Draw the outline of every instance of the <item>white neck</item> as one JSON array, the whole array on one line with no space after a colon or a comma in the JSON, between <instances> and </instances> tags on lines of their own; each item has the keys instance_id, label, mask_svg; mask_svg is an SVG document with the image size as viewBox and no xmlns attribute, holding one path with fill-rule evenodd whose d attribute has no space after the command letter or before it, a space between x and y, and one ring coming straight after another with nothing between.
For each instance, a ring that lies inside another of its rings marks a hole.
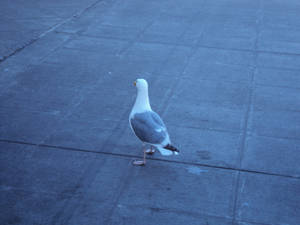
<instances>
[{"instance_id":1,"label":"white neck","mask_svg":"<svg viewBox=\"0 0 300 225\"><path fill-rule=\"evenodd\" d=\"M137 91L137 95L135 103L132 111L136 113L147 111L152 109L151 108L149 101L148 90L146 87L145 89L141 89Z\"/></svg>"}]
</instances>

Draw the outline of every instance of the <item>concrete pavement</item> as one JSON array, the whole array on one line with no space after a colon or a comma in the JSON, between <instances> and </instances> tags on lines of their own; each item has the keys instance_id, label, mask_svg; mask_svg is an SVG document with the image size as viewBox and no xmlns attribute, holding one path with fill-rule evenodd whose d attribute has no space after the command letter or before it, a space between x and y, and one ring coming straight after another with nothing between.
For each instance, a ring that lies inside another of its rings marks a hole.
<instances>
[{"instance_id":1,"label":"concrete pavement","mask_svg":"<svg viewBox=\"0 0 300 225\"><path fill-rule=\"evenodd\" d=\"M300 46L299 12L300 6L299 1L254 0L178 1L170 0L138 1L134 0L42 1L1 1L0 40L0 119L0 224L53 225L133 224L160 225L168 224L233 225L300 225ZM164 157L158 154L150 156L146 167L132 167L131 160L142 156L141 145L128 127L128 116L135 98L135 88L132 84L137 77L147 78L150 86L150 100L153 109L163 117L173 142L182 151L179 156Z\"/></svg>"}]
</instances>

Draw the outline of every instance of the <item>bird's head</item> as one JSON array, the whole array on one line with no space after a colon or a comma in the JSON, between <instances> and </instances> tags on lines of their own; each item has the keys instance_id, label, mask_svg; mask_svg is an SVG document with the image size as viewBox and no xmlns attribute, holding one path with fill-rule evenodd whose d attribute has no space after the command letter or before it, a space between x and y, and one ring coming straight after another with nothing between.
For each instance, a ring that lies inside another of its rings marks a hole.
<instances>
[{"instance_id":1,"label":"bird's head","mask_svg":"<svg viewBox=\"0 0 300 225\"><path fill-rule=\"evenodd\" d=\"M146 80L144 79L136 79L138 80L134 81L134 85L136 86L138 91L143 90L147 90L148 88L148 84Z\"/></svg>"}]
</instances>

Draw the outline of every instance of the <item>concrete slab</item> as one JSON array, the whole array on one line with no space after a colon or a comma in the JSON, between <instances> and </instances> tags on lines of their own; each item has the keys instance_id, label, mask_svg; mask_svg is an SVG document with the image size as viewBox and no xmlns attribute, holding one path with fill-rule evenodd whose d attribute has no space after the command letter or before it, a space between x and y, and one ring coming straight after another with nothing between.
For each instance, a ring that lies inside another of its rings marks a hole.
<instances>
[{"instance_id":1,"label":"concrete slab","mask_svg":"<svg viewBox=\"0 0 300 225\"><path fill-rule=\"evenodd\" d=\"M299 81L300 79L298 75L300 71L296 70L276 69L258 68L255 77L255 83L270 86L286 87L293 88L300 88L300 83Z\"/></svg>"},{"instance_id":2,"label":"concrete slab","mask_svg":"<svg viewBox=\"0 0 300 225\"><path fill-rule=\"evenodd\" d=\"M11 108L6 108L2 107L0 111L1 119L2 120L0 130L1 140L13 140L18 142L41 143L49 134L49 132L53 131L61 119L58 111L51 111L47 112L33 111L22 109L19 108L17 111Z\"/></svg>"},{"instance_id":3,"label":"concrete slab","mask_svg":"<svg viewBox=\"0 0 300 225\"><path fill-rule=\"evenodd\" d=\"M5 1L0 2L1 14L1 23L0 28L1 34L0 60L3 60L7 57L14 54L21 49L29 45L43 34L59 23L63 23L66 19L74 15L86 7L97 1L93 0L89 0L81 3L79 2L68 1L58 2L45 1L41 2L33 0L27 1L24 3L21 1L15 3L15 8L10 1Z\"/></svg>"},{"instance_id":4,"label":"concrete slab","mask_svg":"<svg viewBox=\"0 0 300 225\"><path fill-rule=\"evenodd\" d=\"M254 65L255 61L255 56L253 52L245 51L237 51L228 49L210 48L200 47L194 56L197 60L201 61L205 61L205 63L211 63L225 65L238 65L246 67L251 67Z\"/></svg>"},{"instance_id":5,"label":"concrete slab","mask_svg":"<svg viewBox=\"0 0 300 225\"><path fill-rule=\"evenodd\" d=\"M232 131L239 131L243 126L244 113L246 109L245 106L247 102L247 85L236 84L224 82L216 82L207 80L197 79L198 78L188 79L186 78L181 80L177 90L170 99L170 103L168 108L166 114L175 121L175 118L179 119L178 125L183 126Z\"/></svg>"},{"instance_id":6,"label":"concrete slab","mask_svg":"<svg viewBox=\"0 0 300 225\"><path fill-rule=\"evenodd\" d=\"M191 0L183 2L178 0L148 1L95 0L83 1L31 1L1 2L0 43L0 196L0 224L79 224L142 224L259 225L299 225L299 152L300 118L299 109L300 67L298 42L300 5L298 1L232 0L205 1ZM172 141L181 151L181 155L167 157L156 154L149 156L147 167L132 167L132 160L142 156L141 145L128 127L128 116L135 98L135 89L131 82L140 77L149 80L150 99L153 109L161 115L167 125Z\"/></svg>"},{"instance_id":7,"label":"concrete slab","mask_svg":"<svg viewBox=\"0 0 300 225\"><path fill-rule=\"evenodd\" d=\"M142 168L136 172L136 176L132 177L131 182L126 188L126 194L120 196L118 207L113 211L112 218L116 225L116 219L121 218L124 220L132 220L131 215L135 213L135 209L145 209L144 213L148 214L147 219L152 214L158 213L163 218L171 213L176 217L183 215L185 219L189 213L197 215L210 215L218 217L230 217L232 210L232 188L236 177L234 172L224 171L217 170L193 166L185 166L153 161L151 167ZM223 190L213 191L211 187ZM207 205L204 208L200 206L202 204ZM142 217L137 218L141 221ZM190 204L184 204L188 201ZM151 172L151 176L147 175ZM179 186L174 184L180 184Z\"/></svg>"},{"instance_id":8,"label":"concrete slab","mask_svg":"<svg viewBox=\"0 0 300 225\"><path fill-rule=\"evenodd\" d=\"M139 36L142 31L142 29L122 27L121 26L101 25L99 27L99 23L94 24L96 25L90 25L87 29L87 30L81 33L84 35L95 37L117 39L133 41Z\"/></svg>"},{"instance_id":9,"label":"concrete slab","mask_svg":"<svg viewBox=\"0 0 300 225\"><path fill-rule=\"evenodd\" d=\"M259 67L268 68L275 68L286 69L299 70L300 68L299 63L300 57L299 55L283 54L260 53L259 53L258 55L257 62L259 63L257 63Z\"/></svg>"},{"instance_id":10,"label":"concrete slab","mask_svg":"<svg viewBox=\"0 0 300 225\"><path fill-rule=\"evenodd\" d=\"M247 143L243 158L242 164L242 168L250 170L261 171L269 173L274 173L289 176L296 177L300 177L300 172L298 167L299 157L298 151L299 147L299 141L297 140L283 139L267 137L261 137L253 135L247 138Z\"/></svg>"},{"instance_id":11,"label":"concrete slab","mask_svg":"<svg viewBox=\"0 0 300 225\"><path fill-rule=\"evenodd\" d=\"M239 184L239 195L236 214L238 219L256 223L256 222L266 224L298 224L300 215L298 206L300 201L298 193L300 184L299 179L280 177L256 174L241 173L241 178Z\"/></svg>"},{"instance_id":12,"label":"concrete slab","mask_svg":"<svg viewBox=\"0 0 300 225\"><path fill-rule=\"evenodd\" d=\"M6 185L1 185L1 203L10 207L4 207L6 211L1 213L1 221L7 221L16 222L20 224L32 224L36 223L49 224L73 224L71 220L73 214L76 215L77 209L87 208L85 201L92 200L90 206L94 206L98 205L97 211L101 218L112 209L110 208L115 206L111 202L118 194L113 191L123 187L118 185L123 174L120 170L115 170L115 176L108 170L105 171L107 160L94 154L91 155L80 152L73 152L44 148L43 149L33 146L11 145L1 144L1 176ZM128 159L117 165L122 165L128 166ZM84 218L85 213L80 213L80 217ZM105 180L106 185L100 185ZM104 169L100 174L100 168ZM97 224L102 220L98 220Z\"/></svg>"},{"instance_id":13,"label":"concrete slab","mask_svg":"<svg viewBox=\"0 0 300 225\"><path fill-rule=\"evenodd\" d=\"M5 144L1 143L1 176L5 185L1 185L2 203L9 204L7 213L2 214L3 221L12 221L25 224L32 223L55 224L59 223L72 224L76 221L81 224L87 223L91 224L108 223L118 224L131 221L136 217L136 209L146 208L142 212L150 224L167 219L170 214L181 220L194 221L201 216L201 221L223 221L227 224L228 220L221 217L230 217L232 213L232 207L230 203L232 198L232 186L236 177L233 171L222 171L210 168L203 168L195 166L188 167L178 164L172 164L165 162L152 162L153 167L136 168L131 166L130 159L80 152L32 146L25 146L18 144ZM212 186L222 188L222 192L214 191L208 187ZM112 166L122 167L121 170L111 170ZM183 206L187 200L194 202L188 206ZM190 192L186 192L186 188L195 187ZM198 207L202 204L206 204L206 208ZM27 208L26 214L21 210ZM180 187L174 184L180 182ZM146 176L151 172L153 176ZM194 198L196 193L198 201ZM23 201L17 200L24 197ZM197 185L192 185L196 181ZM141 220L142 216L137 218ZM154 215L158 214L158 218Z\"/></svg>"},{"instance_id":14,"label":"concrete slab","mask_svg":"<svg viewBox=\"0 0 300 225\"><path fill-rule=\"evenodd\" d=\"M300 108L300 91L299 89L289 88L275 87L263 86L259 86L257 87L256 87L253 94L254 96L253 98L254 110L270 110L270 111L274 110L295 111L299 110Z\"/></svg>"},{"instance_id":15,"label":"concrete slab","mask_svg":"<svg viewBox=\"0 0 300 225\"><path fill-rule=\"evenodd\" d=\"M189 18L174 16L167 15L163 15L158 18L148 27L147 28L139 38L139 40L152 42L167 43L169 44L172 43L176 44L178 40L187 28L190 22Z\"/></svg>"},{"instance_id":16,"label":"concrete slab","mask_svg":"<svg viewBox=\"0 0 300 225\"><path fill-rule=\"evenodd\" d=\"M171 79L174 79L179 78L186 69L186 67L188 64L195 50L191 47L180 46L176 46L176 47L172 49L170 55L169 55L167 60L157 72L160 76L171 77Z\"/></svg>"},{"instance_id":17,"label":"concrete slab","mask_svg":"<svg viewBox=\"0 0 300 225\"><path fill-rule=\"evenodd\" d=\"M261 33L258 43L258 49L263 51L282 52L282 53L299 54L300 52L300 43L298 42L300 35L300 31L296 29L293 33L289 32L290 28L292 27L287 27L285 26L281 28L274 29L274 27L269 28L265 28ZM272 24L274 24L274 16L269 16L273 19ZM294 16L293 20L297 20L296 17L298 15L294 15ZM290 21L286 21L286 23L290 23Z\"/></svg>"},{"instance_id":18,"label":"concrete slab","mask_svg":"<svg viewBox=\"0 0 300 225\"><path fill-rule=\"evenodd\" d=\"M300 129L299 125L300 117L300 113L293 111L255 111L251 114L249 124L249 130L255 134L266 136L284 138L299 139Z\"/></svg>"}]
</instances>

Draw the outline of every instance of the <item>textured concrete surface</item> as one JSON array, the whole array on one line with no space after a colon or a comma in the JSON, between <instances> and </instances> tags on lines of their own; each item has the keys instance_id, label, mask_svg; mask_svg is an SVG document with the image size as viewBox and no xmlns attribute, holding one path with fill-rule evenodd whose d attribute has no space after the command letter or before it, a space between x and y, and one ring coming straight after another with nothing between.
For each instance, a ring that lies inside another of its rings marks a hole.
<instances>
[{"instance_id":1,"label":"textured concrete surface","mask_svg":"<svg viewBox=\"0 0 300 225\"><path fill-rule=\"evenodd\" d=\"M136 224L157 225L173 224L202 225L300 225L300 2L295 0L280 1L276 0L189 0L185 1L173 0L136 0L38 1L19 1L1 1L0 6L0 178L0 224L53 225ZM132 167L132 160L142 156L141 145L132 133L128 125L128 116L135 98L135 89L132 83L138 77L146 78L150 86L150 99L153 107L164 119L174 144L182 150L179 156L164 157L158 154L150 156L146 167Z\"/></svg>"}]
</instances>

